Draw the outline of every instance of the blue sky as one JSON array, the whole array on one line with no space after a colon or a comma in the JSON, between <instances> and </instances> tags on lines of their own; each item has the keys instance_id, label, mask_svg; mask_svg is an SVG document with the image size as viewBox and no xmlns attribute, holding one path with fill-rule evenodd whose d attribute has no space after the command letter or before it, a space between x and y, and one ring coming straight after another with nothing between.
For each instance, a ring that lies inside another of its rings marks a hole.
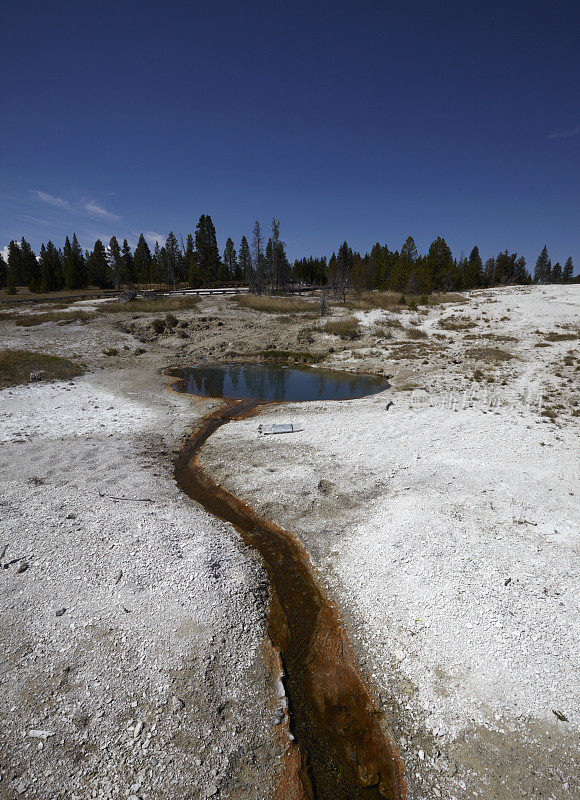
<instances>
[{"instance_id":1,"label":"blue sky","mask_svg":"<svg viewBox=\"0 0 580 800\"><path fill-rule=\"evenodd\" d=\"M377 240L397 249L410 232L423 252L437 235L445 236L456 256L478 244L484 258L506 248L520 252L531 265L546 242L553 262L573 255L577 272L580 265L580 65L577 42L580 31L580 3L563 1L434 2L212 2L35 2L4 0L0 14L2 34L0 204L0 246L23 235L36 247L50 238L58 244L74 230L85 247L116 234L134 242L142 230L151 238L192 231L201 212L212 214L221 248L229 234L237 244L258 217L266 228L276 214L290 257L331 253L343 239L363 253Z\"/></svg>"}]
</instances>

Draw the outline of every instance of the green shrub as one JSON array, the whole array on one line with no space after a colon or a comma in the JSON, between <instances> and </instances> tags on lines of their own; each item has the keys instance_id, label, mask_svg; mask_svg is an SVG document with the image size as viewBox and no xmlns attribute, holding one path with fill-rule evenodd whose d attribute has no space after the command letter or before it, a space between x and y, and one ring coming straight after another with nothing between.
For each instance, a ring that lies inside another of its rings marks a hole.
<instances>
[{"instance_id":1,"label":"green shrub","mask_svg":"<svg viewBox=\"0 0 580 800\"><path fill-rule=\"evenodd\" d=\"M65 358L34 351L5 349L0 351L0 388L28 383L32 380L46 381L55 380L66 380L81 375L84 371L84 366Z\"/></svg>"}]
</instances>

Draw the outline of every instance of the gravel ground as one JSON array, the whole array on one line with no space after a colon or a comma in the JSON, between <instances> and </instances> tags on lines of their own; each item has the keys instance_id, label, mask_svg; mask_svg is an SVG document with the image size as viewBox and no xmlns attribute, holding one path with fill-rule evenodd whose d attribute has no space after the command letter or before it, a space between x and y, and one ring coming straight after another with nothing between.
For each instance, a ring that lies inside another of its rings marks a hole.
<instances>
[{"instance_id":1,"label":"gravel ground","mask_svg":"<svg viewBox=\"0 0 580 800\"><path fill-rule=\"evenodd\" d=\"M429 365L395 364L392 389L378 396L352 402L284 405L264 410L258 422L299 422L305 430L288 437L258 437L256 420L246 420L218 430L202 454L222 483L302 538L329 593L339 604L370 680L382 697L410 774L410 797L574 797L577 788L578 680L578 418L573 415L578 398L578 359L559 369L574 343L573 334L538 348L549 332L577 331L579 288L552 287L548 290L507 290L476 294L468 306L432 313L419 324L432 340L442 317L481 318L471 327L445 334L445 354L433 355ZM514 358L481 366L495 381L474 386L467 348L489 326ZM358 312L363 325L374 324L389 313ZM560 405L556 418L541 413ZM357 363L342 352L345 363Z\"/></svg>"},{"instance_id":2,"label":"gravel ground","mask_svg":"<svg viewBox=\"0 0 580 800\"><path fill-rule=\"evenodd\" d=\"M322 332L312 314L276 315L240 309L231 299L205 299L196 310L176 313L180 324L158 331L147 314L102 315L84 325L52 322L25 329L0 320L2 347L36 349L85 361L89 372L71 383L36 384L0 391L1 492L0 501L3 596L0 797L79 798L272 797L286 739L275 721L279 686L265 638L267 587L260 564L231 528L214 520L180 495L171 478L172 456L186 430L212 405L168 391L160 367L274 348L323 354L321 366L391 375L389 392L361 401L270 407L257 419L233 423L214 434L202 456L220 482L302 537L328 595L337 602L365 673L381 700L386 721L402 748L412 799L540 797L569 800L577 787L578 684L574 658L577 652L578 316L580 286L515 288L471 293L466 302L415 310L357 312L361 335L350 341ZM301 421L305 430L289 437L258 438L257 424L270 421ZM334 316L353 313L336 307Z\"/></svg>"},{"instance_id":3,"label":"gravel ground","mask_svg":"<svg viewBox=\"0 0 580 800\"><path fill-rule=\"evenodd\" d=\"M164 377L126 372L82 377L69 384L33 384L0 392L2 547L7 544L1 576L3 661L0 706L2 722L0 796L8 798L125 798L132 795L144 798L268 797L282 751L271 731L276 686L263 661L267 583L259 562L240 543L236 533L184 500L171 479L171 450L195 414L192 401L165 390Z\"/></svg>"}]
</instances>

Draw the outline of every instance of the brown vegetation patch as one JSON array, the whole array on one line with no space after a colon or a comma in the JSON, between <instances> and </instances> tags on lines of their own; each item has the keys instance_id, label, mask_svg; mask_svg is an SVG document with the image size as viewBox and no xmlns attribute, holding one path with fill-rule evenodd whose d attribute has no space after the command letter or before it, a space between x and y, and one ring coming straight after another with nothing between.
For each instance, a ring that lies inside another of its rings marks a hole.
<instances>
[{"instance_id":1,"label":"brown vegetation patch","mask_svg":"<svg viewBox=\"0 0 580 800\"><path fill-rule=\"evenodd\" d=\"M390 339L394 336L391 329L389 325L383 324L385 325L375 325L372 330L372 334L376 339L381 338Z\"/></svg>"},{"instance_id":2,"label":"brown vegetation patch","mask_svg":"<svg viewBox=\"0 0 580 800\"><path fill-rule=\"evenodd\" d=\"M390 291L366 291L348 298L344 305L349 308L354 308L363 310L378 309L394 309L405 305L413 309L420 305L434 306L449 303L463 303L467 302L466 298L456 293L438 293L430 295L403 295L398 292Z\"/></svg>"},{"instance_id":3,"label":"brown vegetation patch","mask_svg":"<svg viewBox=\"0 0 580 800\"><path fill-rule=\"evenodd\" d=\"M392 360L403 360L408 359L412 360L419 359L423 359L431 353L432 351L430 344L421 342L412 343L408 342L402 342L400 343L393 343L393 348L389 351L388 358Z\"/></svg>"},{"instance_id":4,"label":"brown vegetation patch","mask_svg":"<svg viewBox=\"0 0 580 800\"><path fill-rule=\"evenodd\" d=\"M327 333L338 336L343 339L355 339L360 333L360 324L357 318L353 316L342 318L334 320L329 320L323 325L322 330Z\"/></svg>"},{"instance_id":5,"label":"brown vegetation patch","mask_svg":"<svg viewBox=\"0 0 580 800\"><path fill-rule=\"evenodd\" d=\"M344 305L349 308L354 308L363 310L380 309L391 309L395 306L405 304L405 300L400 293L387 291L372 291L362 293L348 298Z\"/></svg>"},{"instance_id":6,"label":"brown vegetation patch","mask_svg":"<svg viewBox=\"0 0 580 800\"><path fill-rule=\"evenodd\" d=\"M322 361L326 358L326 354L322 353L313 353L305 351L293 351L272 349L243 353L235 350L230 350L225 353L225 358L230 359L239 359L248 361L257 360L261 360L287 362L313 364Z\"/></svg>"},{"instance_id":7,"label":"brown vegetation patch","mask_svg":"<svg viewBox=\"0 0 580 800\"><path fill-rule=\"evenodd\" d=\"M168 312L191 309L195 308L200 302L200 297L196 295L189 295L181 297L143 298L138 298L129 301L123 302L115 300L107 301L98 305L97 311L103 313L150 313Z\"/></svg>"},{"instance_id":8,"label":"brown vegetation patch","mask_svg":"<svg viewBox=\"0 0 580 800\"><path fill-rule=\"evenodd\" d=\"M427 339L428 335L426 331L422 329L418 328L410 328L405 330L405 336L410 339Z\"/></svg>"},{"instance_id":9,"label":"brown vegetation patch","mask_svg":"<svg viewBox=\"0 0 580 800\"><path fill-rule=\"evenodd\" d=\"M35 381L65 380L81 375L84 371L83 366L61 357L33 351L19 350L7 350L0 350L0 388L24 384Z\"/></svg>"},{"instance_id":10,"label":"brown vegetation patch","mask_svg":"<svg viewBox=\"0 0 580 800\"><path fill-rule=\"evenodd\" d=\"M304 351L291 351L273 349L269 350L258 351L257 355L261 358L267 360L271 360L288 361L300 363L317 363L325 359L325 354L317 354Z\"/></svg>"},{"instance_id":11,"label":"brown vegetation patch","mask_svg":"<svg viewBox=\"0 0 580 800\"><path fill-rule=\"evenodd\" d=\"M488 362L501 362L513 359L515 356L507 351L494 347L477 347L475 348L470 348L466 350L466 355L474 360Z\"/></svg>"},{"instance_id":12,"label":"brown vegetation patch","mask_svg":"<svg viewBox=\"0 0 580 800\"><path fill-rule=\"evenodd\" d=\"M0 319L13 322L16 326L27 327L36 326L46 322L56 322L60 324L69 324L77 322L87 322L95 317L94 312L79 311L73 310L69 312L64 311L62 312L56 311L37 313L20 313L0 312Z\"/></svg>"},{"instance_id":13,"label":"brown vegetation patch","mask_svg":"<svg viewBox=\"0 0 580 800\"><path fill-rule=\"evenodd\" d=\"M445 330L456 330L454 331L464 330L477 327L477 323L468 317L457 317L454 315L449 315L451 316L440 319L438 325Z\"/></svg>"},{"instance_id":14,"label":"brown vegetation patch","mask_svg":"<svg viewBox=\"0 0 580 800\"><path fill-rule=\"evenodd\" d=\"M575 340L580 338L580 333L572 331L573 332L565 333L551 332L546 335L546 341L550 342L565 341L570 341Z\"/></svg>"},{"instance_id":15,"label":"brown vegetation patch","mask_svg":"<svg viewBox=\"0 0 580 800\"><path fill-rule=\"evenodd\" d=\"M485 333L479 333L475 334L466 334L464 339L469 340L474 340L483 339L492 340L500 342L516 342L518 341L517 337L510 335L505 334Z\"/></svg>"},{"instance_id":16,"label":"brown vegetation patch","mask_svg":"<svg viewBox=\"0 0 580 800\"><path fill-rule=\"evenodd\" d=\"M450 293L435 293L429 296L428 301L430 305L437 305L449 303L458 304L468 303L468 299L459 293L448 292Z\"/></svg>"},{"instance_id":17,"label":"brown vegetation patch","mask_svg":"<svg viewBox=\"0 0 580 800\"><path fill-rule=\"evenodd\" d=\"M313 312L317 310L317 305L316 301L304 298L271 296L260 296L247 294L245 295L236 295L231 299L241 307L268 313L282 314L308 312Z\"/></svg>"}]
</instances>

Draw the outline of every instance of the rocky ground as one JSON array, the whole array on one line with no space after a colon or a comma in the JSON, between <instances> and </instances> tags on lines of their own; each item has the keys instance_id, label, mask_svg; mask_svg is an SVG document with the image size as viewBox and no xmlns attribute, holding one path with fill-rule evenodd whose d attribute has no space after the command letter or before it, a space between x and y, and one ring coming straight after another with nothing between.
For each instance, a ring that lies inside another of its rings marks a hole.
<instances>
[{"instance_id":1,"label":"rocky ground","mask_svg":"<svg viewBox=\"0 0 580 800\"><path fill-rule=\"evenodd\" d=\"M207 444L202 457L222 483L304 539L320 579L341 611L364 670L379 696L406 763L412 798L572 798L577 780L578 697L574 658L577 651L578 395L578 286L515 288L473 293L462 302L415 309L376 310L334 309L333 319L357 314L360 329L348 340L322 331L315 300L306 313L272 314L241 308L230 298L205 298L196 309L175 312L175 320L150 314L99 314L88 322L20 327L10 318L0 321L2 347L36 349L85 362L88 372L69 383L38 383L0 390L2 562L3 623L2 732L0 797L273 797L285 743L276 722L277 687L266 645L267 586L261 566L234 531L182 498L171 478L171 458L186 430L214 403L175 394L160 368L274 349L310 353L324 366L390 375L391 389L374 397L350 402L270 407L260 417L221 428ZM257 437L259 422L300 420L305 430L290 437ZM85 313L99 304L81 303Z\"/></svg>"}]
</instances>

